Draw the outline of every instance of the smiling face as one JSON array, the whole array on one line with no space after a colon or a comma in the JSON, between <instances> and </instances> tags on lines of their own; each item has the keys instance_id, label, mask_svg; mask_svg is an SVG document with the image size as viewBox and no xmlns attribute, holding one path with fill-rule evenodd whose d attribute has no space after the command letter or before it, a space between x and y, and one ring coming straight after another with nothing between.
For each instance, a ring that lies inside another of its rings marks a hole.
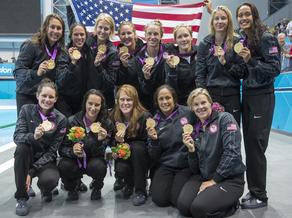
<instances>
[{"instance_id":1,"label":"smiling face","mask_svg":"<svg viewBox=\"0 0 292 218\"><path fill-rule=\"evenodd\" d=\"M93 94L90 94L87 99L86 102L85 107L86 105L86 117L92 121L95 121L101 109L102 101L101 97L97 95Z\"/></svg>"},{"instance_id":2,"label":"smiling face","mask_svg":"<svg viewBox=\"0 0 292 218\"><path fill-rule=\"evenodd\" d=\"M145 31L145 37L147 45L147 47L152 47L156 48L159 47L160 42L162 37L161 32L160 26L152 24L150 25L149 25Z\"/></svg>"},{"instance_id":3,"label":"smiling face","mask_svg":"<svg viewBox=\"0 0 292 218\"><path fill-rule=\"evenodd\" d=\"M96 26L96 32L97 38L100 43L104 43L108 40L109 40L110 35L112 34L111 29L111 25L107 22L104 20L100 20Z\"/></svg>"},{"instance_id":4,"label":"smiling face","mask_svg":"<svg viewBox=\"0 0 292 218\"><path fill-rule=\"evenodd\" d=\"M129 118L131 115L133 111L134 101L131 97L127 95L125 91L121 90L120 93L118 100L119 108L122 113L124 116Z\"/></svg>"},{"instance_id":5,"label":"smiling face","mask_svg":"<svg viewBox=\"0 0 292 218\"><path fill-rule=\"evenodd\" d=\"M47 38L50 45L51 46L52 46L62 38L63 30L62 24L61 23L58 19L54 18L51 18L49 22L49 24L47 28Z\"/></svg>"},{"instance_id":6,"label":"smiling face","mask_svg":"<svg viewBox=\"0 0 292 218\"><path fill-rule=\"evenodd\" d=\"M208 100L207 96L203 94L199 94L198 96L194 97L191 106L192 110L196 115L202 123L209 118L212 112L211 102Z\"/></svg>"},{"instance_id":7,"label":"smiling face","mask_svg":"<svg viewBox=\"0 0 292 218\"><path fill-rule=\"evenodd\" d=\"M37 95L36 98L37 96L38 103L43 113L45 114L53 108L55 103L56 103L57 99L56 92L53 88L46 86L45 85Z\"/></svg>"},{"instance_id":8,"label":"smiling face","mask_svg":"<svg viewBox=\"0 0 292 218\"><path fill-rule=\"evenodd\" d=\"M237 19L239 26L242 30L246 31L251 29L253 25L253 19L252 12L250 7L246 5L244 5L240 7L237 12Z\"/></svg>"},{"instance_id":9,"label":"smiling face","mask_svg":"<svg viewBox=\"0 0 292 218\"><path fill-rule=\"evenodd\" d=\"M169 116L171 114L175 107L174 97L173 97L171 92L166 88L164 88L160 90L157 96L157 100L160 111L166 116Z\"/></svg>"},{"instance_id":10,"label":"smiling face","mask_svg":"<svg viewBox=\"0 0 292 218\"><path fill-rule=\"evenodd\" d=\"M191 51L192 47L192 38L190 30L187 29L187 27L180 27L176 32L175 40L178 45L180 53L189 52Z\"/></svg>"},{"instance_id":11,"label":"smiling face","mask_svg":"<svg viewBox=\"0 0 292 218\"><path fill-rule=\"evenodd\" d=\"M227 30L228 26L228 17L226 13L225 12L225 11L219 9L219 10L216 11L213 18L213 27L216 33L217 32L225 32Z\"/></svg>"},{"instance_id":12,"label":"smiling face","mask_svg":"<svg viewBox=\"0 0 292 218\"><path fill-rule=\"evenodd\" d=\"M133 47L131 46L135 45L136 35L134 31L132 26L128 25L124 25L120 28L119 32L119 36L122 44L123 43L126 47Z\"/></svg>"},{"instance_id":13,"label":"smiling face","mask_svg":"<svg viewBox=\"0 0 292 218\"><path fill-rule=\"evenodd\" d=\"M81 26L76 25L78 26L74 27L74 28L72 32L72 38L73 46L79 48L77 49L81 49L83 46L86 40L86 33L85 29Z\"/></svg>"}]
</instances>

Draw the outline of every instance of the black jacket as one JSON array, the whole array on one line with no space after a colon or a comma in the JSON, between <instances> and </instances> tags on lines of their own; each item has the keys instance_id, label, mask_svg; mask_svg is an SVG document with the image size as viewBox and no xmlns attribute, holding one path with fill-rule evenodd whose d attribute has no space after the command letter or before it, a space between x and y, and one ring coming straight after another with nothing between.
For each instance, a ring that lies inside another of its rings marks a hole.
<instances>
[{"instance_id":1,"label":"black jacket","mask_svg":"<svg viewBox=\"0 0 292 218\"><path fill-rule=\"evenodd\" d=\"M76 100L76 102L82 102L82 99L84 95L89 89L89 75L93 70L94 72L94 60L91 54L90 48L85 43L81 51L81 57L77 62L76 64L72 64L71 61L69 54L66 55L67 61L66 72L60 75L59 76L59 94L66 97L70 98L74 97ZM68 48L72 47L72 44L68 44Z\"/></svg>"},{"instance_id":2,"label":"black jacket","mask_svg":"<svg viewBox=\"0 0 292 218\"><path fill-rule=\"evenodd\" d=\"M116 81L116 85L119 86L124 84L128 84L133 85L138 91L139 89L139 85L138 81L137 72L132 70L130 70L129 72L128 67L124 67L122 63L120 61L120 67L118 71ZM136 42L136 48L133 54L130 54L129 63L134 58L144 45L143 41L139 38L138 38ZM123 44L119 44L118 47L118 49L123 46Z\"/></svg>"},{"instance_id":3,"label":"black jacket","mask_svg":"<svg viewBox=\"0 0 292 218\"><path fill-rule=\"evenodd\" d=\"M245 170L245 167L242 161L241 152L241 135L239 126L231 114L224 112L219 112L213 111L209 121L204 130L200 128L199 134L194 134L195 146L195 152L189 154L189 165L194 174L201 174L202 178L206 180L212 179L216 182L219 182L227 178L235 177L243 174Z\"/></svg>"},{"instance_id":4,"label":"black jacket","mask_svg":"<svg viewBox=\"0 0 292 218\"><path fill-rule=\"evenodd\" d=\"M255 54L252 54L252 57L246 65L246 71L247 77L243 81L243 94L250 95L255 95L265 93L270 93L274 91L274 81L275 77L279 75L281 70L281 62L280 64L281 56L281 50L277 40L273 35L267 32L264 32L260 40L260 43L257 48Z\"/></svg>"},{"instance_id":5,"label":"black jacket","mask_svg":"<svg viewBox=\"0 0 292 218\"><path fill-rule=\"evenodd\" d=\"M182 169L188 167L188 151L187 147L183 144L182 139L182 135L183 131L182 126L187 123L192 124L194 123L194 115L187 107L178 105L175 109L172 116L167 118L161 112L157 112L154 118L156 122L156 130L158 134L158 139L156 140L148 139L148 148L150 157L156 162L160 165L168 167L172 169Z\"/></svg>"},{"instance_id":6,"label":"black jacket","mask_svg":"<svg viewBox=\"0 0 292 218\"><path fill-rule=\"evenodd\" d=\"M89 79L89 88L92 88L101 90L105 96L107 103L108 108L112 108L114 105L114 86L116 82L117 72L119 68L120 64L120 63L117 52L117 48L109 41L107 41L106 44L107 50L105 56L106 54L106 56L99 66L95 67L95 70L92 72L90 72ZM93 36L88 38L87 43L90 48L93 59L93 62L96 56L98 47L97 44L97 36Z\"/></svg>"},{"instance_id":7,"label":"black jacket","mask_svg":"<svg viewBox=\"0 0 292 218\"><path fill-rule=\"evenodd\" d=\"M212 45L214 45L214 36L208 34L204 39L199 45L198 49L196 69L196 86L210 90L215 89L217 93L212 93L214 94L223 96L230 95L239 94L240 86L240 79L244 77L245 69L245 65L241 57L236 54L233 49L225 53L226 64L224 65L221 64L217 56L214 56L214 52L212 50ZM234 37L234 44L240 40L236 37Z\"/></svg>"},{"instance_id":8,"label":"black jacket","mask_svg":"<svg viewBox=\"0 0 292 218\"><path fill-rule=\"evenodd\" d=\"M29 95L35 95L38 86L40 82L43 78L48 78L55 82L59 88L58 75L66 74L67 62L67 56L65 50L59 47L57 48L58 50L57 56L55 61L56 65L54 69L47 71L44 75L40 76L37 75L37 71L40 64L44 61L50 59L45 50L40 47L40 45L36 44L29 40L23 43L20 48L20 52L16 62L14 72L14 76L16 80L16 92L19 93Z\"/></svg>"},{"instance_id":9,"label":"black jacket","mask_svg":"<svg viewBox=\"0 0 292 218\"><path fill-rule=\"evenodd\" d=\"M114 130L114 126L110 120L111 119L105 118L101 120L95 120L101 122L101 127L107 130L108 135L104 140L100 141L98 140L97 135L89 130L90 129L86 130L86 128L85 124L83 120L83 116L81 112L78 112L78 113L70 117L68 123L68 129L67 133L69 133L70 128L74 126L83 127L86 131L86 135L84 139L82 140L84 148L87 158L98 157L104 158L105 150L107 146L112 146L112 139ZM67 135L64 140L59 149L59 153L61 157L65 157L73 159L77 159L77 157L73 152L73 146L75 142L70 141Z\"/></svg>"},{"instance_id":10,"label":"black jacket","mask_svg":"<svg viewBox=\"0 0 292 218\"><path fill-rule=\"evenodd\" d=\"M159 50L159 55L154 65L151 70L151 76L149 80L145 79L144 76L142 69L145 63L144 62L146 58L146 43L136 55L135 58L131 59L129 63L128 71L132 78L136 78L132 84L138 91L140 99L142 103L149 111L153 111L154 107L153 96L157 88L165 83L165 74L164 65L165 61L162 56L162 55L164 51L164 47L162 44L160 51Z\"/></svg>"},{"instance_id":11,"label":"black jacket","mask_svg":"<svg viewBox=\"0 0 292 218\"><path fill-rule=\"evenodd\" d=\"M33 153L33 168L28 172L32 177L36 171L40 169L45 165L51 162L55 163L57 156L57 151L60 144L61 144L66 133L67 120L64 115L55 109L51 112L54 116L47 119L55 123L55 127L51 130L45 133L40 139L36 140L34 138L34 133L36 128L42 123L42 119L39 113L37 105L27 104L22 107L17 121L15 130L14 135L14 141L16 145L21 145L30 146Z\"/></svg>"},{"instance_id":12,"label":"black jacket","mask_svg":"<svg viewBox=\"0 0 292 218\"><path fill-rule=\"evenodd\" d=\"M186 102L189 94L192 90L196 88L195 81L195 77L196 77L195 73L196 63L197 47L195 46L192 47L192 51L189 56L184 56L180 54L179 55L178 47L173 45L171 50L169 47L169 54L173 54L178 56L180 57L180 61L178 65L174 68L170 68L168 64L166 63L165 62L166 79L166 83L174 88L177 94L178 98L178 103L182 105L186 105ZM186 58L190 58L190 64L188 61Z\"/></svg>"}]
</instances>

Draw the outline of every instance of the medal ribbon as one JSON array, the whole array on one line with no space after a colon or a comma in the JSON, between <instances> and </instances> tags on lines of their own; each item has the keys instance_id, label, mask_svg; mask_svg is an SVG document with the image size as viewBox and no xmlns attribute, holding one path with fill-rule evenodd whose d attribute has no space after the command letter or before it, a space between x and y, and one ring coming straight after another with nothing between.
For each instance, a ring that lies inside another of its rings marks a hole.
<instances>
[{"instance_id":1,"label":"medal ribbon","mask_svg":"<svg viewBox=\"0 0 292 218\"><path fill-rule=\"evenodd\" d=\"M215 42L212 42L211 46L209 50L211 53L212 54L214 55L215 53L215 45L216 47ZM227 45L225 41L223 47L224 53L226 53L227 49Z\"/></svg>"},{"instance_id":2,"label":"medal ribbon","mask_svg":"<svg viewBox=\"0 0 292 218\"><path fill-rule=\"evenodd\" d=\"M79 168L82 168L82 166L84 170L85 169L87 168L87 160L85 151L83 149L83 158L82 156L83 164L79 159L78 157L77 159L77 163ZM85 144L82 142L78 142L83 145Z\"/></svg>"},{"instance_id":3,"label":"medal ribbon","mask_svg":"<svg viewBox=\"0 0 292 218\"><path fill-rule=\"evenodd\" d=\"M51 59L54 60L56 59L57 53L57 46L55 46L53 50L53 54L51 54L47 46L48 45L45 45L46 51L46 52Z\"/></svg>"},{"instance_id":4,"label":"medal ribbon","mask_svg":"<svg viewBox=\"0 0 292 218\"><path fill-rule=\"evenodd\" d=\"M158 63L160 62L163 56L163 52L164 52L162 45L160 45L159 53L158 56L155 57L155 62ZM145 59L147 58L143 58L138 56L138 59L143 66L145 63ZM146 45L144 45L141 49L140 51L142 52L142 51L146 50Z\"/></svg>"}]
</instances>

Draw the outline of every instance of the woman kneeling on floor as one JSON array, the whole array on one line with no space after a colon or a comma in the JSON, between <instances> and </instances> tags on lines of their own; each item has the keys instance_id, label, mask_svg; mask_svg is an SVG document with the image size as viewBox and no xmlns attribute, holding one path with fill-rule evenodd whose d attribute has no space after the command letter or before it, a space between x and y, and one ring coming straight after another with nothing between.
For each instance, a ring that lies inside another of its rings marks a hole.
<instances>
[{"instance_id":1,"label":"woman kneeling on floor","mask_svg":"<svg viewBox=\"0 0 292 218\"><path fill-rule=\"evenodd\" d=\"M94 179L92 185L93 189L91 195L91 200L97 200L101 198L101 190L104 184L104 177L106 176L107 168L106 162L104 158L106 145L110 145L110 137L113 131L113 126L108 116L104 97L100 91L92 89L85 94L82 105L82 110L76 114L69 118L68 125L69 126L68 133L64 141L59 148L59 152L61 159L58 166L60 170L61 178L65 188L68 192L67 202L68 201L78 200L78 193L76 188L83 174L86 174Z\"/></svg>"},{"instance_id":2,"label":"woman kneeling on floor","mask_svg":"<svg viewBox=\"0 0 292 218\"><path fill-rule=\"evenodd\" d=\"M241 135L240 130L233 116L226 112L222 112L219 104L215 107L209 94L206 89L198 88L191 92L188 98L188 104L199 120L195 125L193 134L189 132L183 134L183 141L189 151L189 165L194 174L184 186L178 198L177 207L182 214L186 216L192 216L197 218L214 217L223 217L232 215L239 206L239 199L243 193L244 187L244 175L245 167L242 161L241 154Z\"/></svg>"},{"instance_id":3,"label":"woman kneeling on floor","mask_svg":"<svg viewBox=\"0 0 292 218\"><path fill-rule=\"evenodd\" d=\"M49 79L43 79L38 87L36 95L39 104L27 104L21 107L14 134L14 141L17 146L14 156L15 160L14 165L16 188L15 198L17 199L16 214L23 217L29 213L29 207L27 203L29 198L28 193L31 182L33 177L38 177L38 181L37 184L41 191L42 197L42 201L47 202L52 201L52 190L58 185L59 173L57 166L56 167L57 150L60 144L61 144L66 132L66 117L53 107L57 100L57 89L55 84Z\"/></svg>"}]
</instances>

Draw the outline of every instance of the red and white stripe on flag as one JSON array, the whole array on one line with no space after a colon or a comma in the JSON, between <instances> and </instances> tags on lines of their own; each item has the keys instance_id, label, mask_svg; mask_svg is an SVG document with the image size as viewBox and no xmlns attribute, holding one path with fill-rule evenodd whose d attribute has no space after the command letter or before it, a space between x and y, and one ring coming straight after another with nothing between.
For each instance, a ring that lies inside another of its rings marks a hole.
<instances>
[{"instance_id":1,"label":"red and white stripe on flag","mask_svg":"<svg viewBox=\"0 0 292 218\"><path fill-rule=\"evenodd\" d=\"M181 5L158 5L136 4L133 5L132 18L132 22L136 28L137 35L142 38L145 36L144 30L144 26L150 22L156 19L160 20L162 24L164 29L163 40L165 43L173 41L173 31L175 26L182 24L191 26L193 31L193 35L194 43L196 43L201 22L202 15L204 7L203 1L195 4Z\"/></svg>"}]
</instances>

